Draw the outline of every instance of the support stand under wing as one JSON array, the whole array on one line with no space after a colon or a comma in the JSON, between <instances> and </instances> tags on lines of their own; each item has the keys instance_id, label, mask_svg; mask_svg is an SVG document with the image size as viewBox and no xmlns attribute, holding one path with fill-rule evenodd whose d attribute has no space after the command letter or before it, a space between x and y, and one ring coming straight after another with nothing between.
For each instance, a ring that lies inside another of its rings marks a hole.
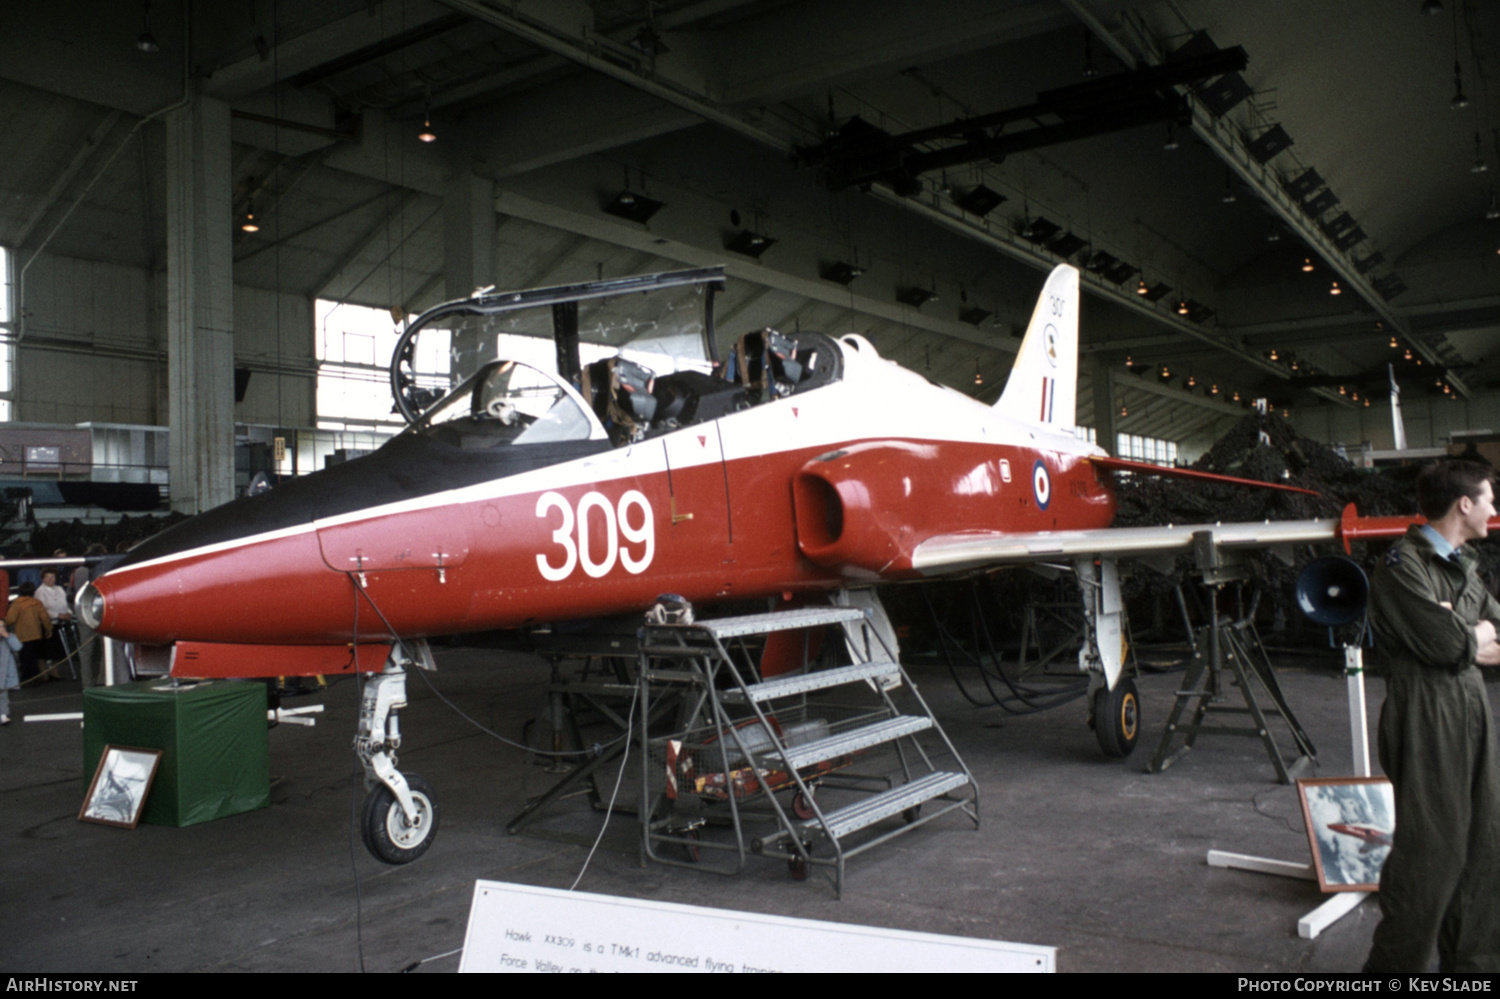
<instances>
[{"instance_id":1,"label":"support stand under wing","mask_svg":"<svg viewBox=\"0 0 1500 999\"><path fill-rule=\"evenodd\" d=\"M1195 550L1207 595L1210 619L1203 631L1148 769L1152 774L1166 769L1189 752L1200 734L1251 737L1261 739L1281 783L1292 783L1316 759L1316 750L1286 700L1252 622L1259 594L1248 612L1229 618L1220 614L1216 597L1223 584L1244 578L1239 569L1224 560L1209 530L1195 538ZM1289 757L1283 755L1254 691L1256 682L1270 698L1272 708L1288 728L1296 751ZM1248 715L1249 725L1209 724L1209 714ZM1244 706L1225 703L1231 695L1225 684L1226 674L1238 690ZM1174 752L1173 745L1180 735L1183 742ZM1191 720L1182 720L1191 705Z\"/></svg>"}]
</instances>

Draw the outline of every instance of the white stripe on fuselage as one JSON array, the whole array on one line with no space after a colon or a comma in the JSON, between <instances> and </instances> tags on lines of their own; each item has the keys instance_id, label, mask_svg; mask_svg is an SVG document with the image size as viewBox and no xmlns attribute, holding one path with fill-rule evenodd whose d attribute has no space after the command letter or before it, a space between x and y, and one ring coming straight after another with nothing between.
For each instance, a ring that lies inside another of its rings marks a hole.
<instances>
[{"instance_id":1,"label":"white stripe on fuselage","mask_svg":"<svg viewBox=\"0 0 1500 999\"><path fill-rule=\"evenodd\" d=\"M936 384L883 358L860 336L843 337L844 379L802 395L765 403L708 423L691 425L664 436L595 455L508 476L175 553L113 571L121 575L184 560L275 541L327 528L435 508L476 503L580 486L597 485L666 473L665 439L676 438L671 460L674 471L719 462L719 447L708 440L697 457L679 435L716 435L723 444L723 461L731 462L817 447L833 449L867 441L898 439L923 442L1004 445L1079 455L1106 453L1053 427L1018 424L958 391Z\"/></svg>"}]
</instances>

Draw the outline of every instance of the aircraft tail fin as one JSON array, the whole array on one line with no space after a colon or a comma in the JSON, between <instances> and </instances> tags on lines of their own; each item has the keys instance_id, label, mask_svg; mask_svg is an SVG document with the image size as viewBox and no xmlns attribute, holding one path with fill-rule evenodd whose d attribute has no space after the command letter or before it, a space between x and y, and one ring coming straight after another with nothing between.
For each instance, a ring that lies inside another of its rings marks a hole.
<instances>
[{"instance_id":1,"label":"aircraft tail fin","mask_svg":"<svg viewBox=\"0 0 1500 999\"><path fill-rule=\"evenodd\" d=\"M1076 268L1065 264L1055 268L1046 281L1004 390L994 407L997 412L1018 421L1061 429L1073 427L1076 421L1078 354L1079 274Z\"/></svg>"}]
</instances>

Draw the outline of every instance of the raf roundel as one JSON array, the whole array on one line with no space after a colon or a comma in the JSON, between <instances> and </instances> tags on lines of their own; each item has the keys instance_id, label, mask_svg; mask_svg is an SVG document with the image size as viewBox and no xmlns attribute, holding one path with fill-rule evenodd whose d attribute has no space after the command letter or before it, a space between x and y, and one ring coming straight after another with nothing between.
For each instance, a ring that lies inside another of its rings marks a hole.
<instances>
[{"instance_id":1,"label":"raf roundel","mask_svg":"<svg viewBox=\"0 0 1500 999\"><path fill-rule=\"evenodd\" d=\"M1034 463L1033 474L1033 490L1039 509L1046 510L1050 502L1051 488L1050 477L1044 461L1039 459Z\"/></svg>"}]
</instances>

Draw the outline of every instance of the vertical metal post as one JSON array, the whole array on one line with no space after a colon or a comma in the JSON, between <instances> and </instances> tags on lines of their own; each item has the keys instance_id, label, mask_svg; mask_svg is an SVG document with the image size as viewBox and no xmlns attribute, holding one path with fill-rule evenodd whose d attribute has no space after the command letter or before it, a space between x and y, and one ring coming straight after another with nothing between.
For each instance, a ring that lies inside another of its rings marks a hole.
<instances>
[{"instance_id":1,"label":"vertical metal post","mask_svg":"<svg viewBox=\"0 0 1500 999\"><path fill-rule=\"evenodd\" d=\"M1366 702L1362 648L1357 645L1345 645L1345 671L1348 693L1352 754L1356 776L1367 777L1372 775L1366 717Z\"/></svg>"}]
</instances>

